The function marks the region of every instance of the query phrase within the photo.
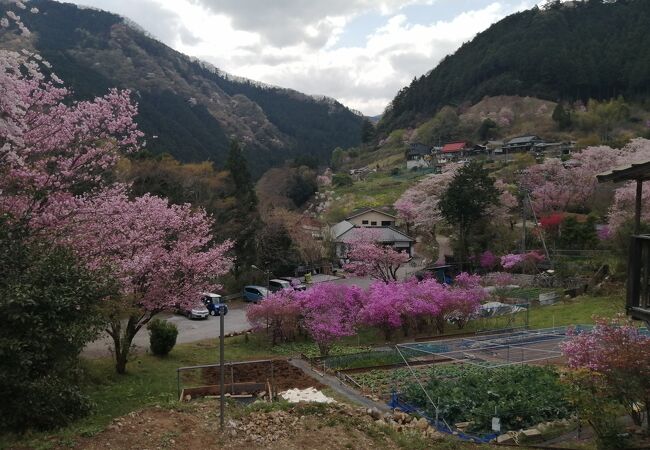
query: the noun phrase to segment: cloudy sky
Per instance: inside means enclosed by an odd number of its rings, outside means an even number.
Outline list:
[[[380,114],[399,89],[409,83],[411,79],[429,71],[446,55],[455,51],[460,45],[508,14],[534,6],[539,0],[177,0],[67,0],[78,4],[96,7],[120,14],[135,21],[156,38],[179,51],[205,60],[230,73],[311,94],[330,96],[368,115]]]

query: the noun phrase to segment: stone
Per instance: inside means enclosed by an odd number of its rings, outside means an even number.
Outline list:
[[[427,420],[425,418],[421,418],[415,421],[415,427],[420,430],[425,431],[429,428],[429,424]]]
[[[497,443],[502,444],[514,443],[514,439],[512,435],[507,433],[505,434],[499,435],[496,439]]]
[[[541,439],[542,435],[541,431],[535,428],[524,430],[523,429],[523,434],[527,440]]]
[[[469,427],[471,423],[472,422],[458,422],[460,423],[456,423],[455,426],[457,428],[463,430]]]
[[[376,408],[368,408],[367,410],[367,414],[371,417],[376,420],[381,418],[382,417],[382,413]]]

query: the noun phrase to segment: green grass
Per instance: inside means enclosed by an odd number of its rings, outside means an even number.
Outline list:
[[[14,436],[0,436],[0,448],[13,448],[18,443],[35,448],[48,448],[71,440],[76,436],[86,436],[95,434],[105,427],[113,418],[150,405],[177,406],[176,368],[183,366],[206,364],[218,361],[217,341],[202,341],[197,343],[177,345],[166,358],[159,358],[146,354],[137,355],[128,363],[126,375],[116,375],[111,358],[83,360],[84,376],[81,387],[96,405],[90,416],[52,434],[42,433],[29,433],[19,439]],[[622,295],[611,297],[599,297],[583,296],[551,306],[532,308],[529,315],[531,328],[542,328],[574,324],[593,323],[592,316],[611,316],[624,311],[624,301]],[[264,336],[240,336],[226,340],[225,358],[230,361],[262,358],[306,352],[314,354],[315,347],[312,343],[304,342],[287,345],[272,350]],[[344,339],[335,350],[335,354],[364,351],[371,345],[385,344],[383,334],[374,329],[364,329],[356,336]],[[477,326],[471,323],[463,331],[450,326],[446,329],[450,335],[471,331]],[[413,337],[401,337],[396,333],[397,341],[411,341]]]
[[[403,192],[414,184],[420,179],[426,175],[426,172],[420,171],[407,171],[404,166],[398,175],[392,175],[387,172],[379,172],[370,174],[363,180],[357,181],[351,186],[335,188],[334,199],[335,199],[329,209],[328,219],[336,220],[342,214],[344,215],[355,209],[363,207],[375,207],[390,206],[401,196]]]
[[[48,448],[60,441],[64,442],[77,435],[86,436],[92,435],[102,430],[114,418],[151,405],[177,406],[177,378],[176,371],[177,367],[214,363],[218,362],[218,345],[216,341],[202,341],[194,343],[177,345],[166,358],[160,358],[147,354],[135,355],[127,366],[127,374],[119,375],[115,373],[113,362],[109,357],[82,361],[84,376],[81,385],[83,392],[90,397],[95,406],[91,415],[53,433],[29,433],[18,440],[21,444],[37,448]],[[225,360],[230,361],[273,357],[270,348],[262,336],[246,339],[243,335],[225,340]],[[12,448],[18,441],[17,436],[0,436],[0,448]]]
[[[531,308],[529,319],[529,326],[532,328],[546,328],[554,326],[561,326],[575,324],[588,324],[593,323],[593,316],[607,317],[611,317],[616,314],[625,312],[624,306],[625,302],[622,296],[606,297],[581,296],[571,300],[563,301],[550,306],[540,307],[539,306]]]

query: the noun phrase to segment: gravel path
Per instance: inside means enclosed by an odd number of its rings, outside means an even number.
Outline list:
[[[296,367],[300,368],[304,372],[323,384],[331,388],[339,394],[345,397],[355,404],[368,408],[375,408],[383,412],[390,412],[390,409],[387,404],[376,402],[360,394],[355,390],[341,382],[339,379],[334,376],[314,371],[308,362],[302,359],[290,359],[289,362]]]

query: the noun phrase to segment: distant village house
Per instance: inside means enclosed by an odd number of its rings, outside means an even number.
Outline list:
[[[432,158],[432,149],[430,146],[420,143],[411,143],[407,152],[407,163],[406,161],[407,170],[418,168],[426,168],[431,166]]]
[[[415,243],[415,240],[396,228],[397,217],[373,208],[365,208],[354,212],[344,220],[332,226],[330,230],[332,239],[335,246],[336,256],[339,258],[345,258],[347,254],[347,250],[349,243],[362,238],[364,228],[371,228],[376,231],[378,241],[383,245],[390,246],[399,251],[405,252],[412,257],[412,248]]]

